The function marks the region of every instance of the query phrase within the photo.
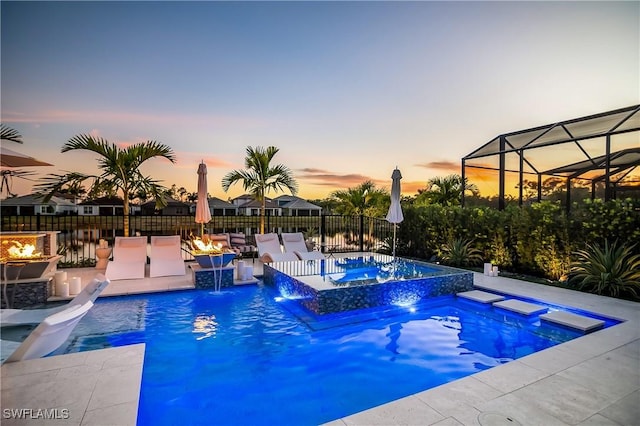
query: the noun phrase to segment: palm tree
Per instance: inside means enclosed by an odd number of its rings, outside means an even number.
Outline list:
[[[429,180],[426,190],[419,190],[416,199],[419,202],[424,200],[433,204],[439,204],[445,206],[452,206],[461,204],[462,193],[468,191],[475,195],[480,195],[475,184],[469,184],[466,178],[463,180],[461,176],[456,174],[452,174],[444,177],[434,177]]]
[[[369,217],[380,217],[385,215],[388,209],[390,200],[389,194],[386,190],[377,188],[373,181],[368,180],[354,188],[349,188],[345,190],[337,190],[330,194],[331,197],[339,202],[335,210],[340,214],[345,215],[361,215]],[[368,235],[368,241],[372,240],[374,222],[369,220]]]
[[[339,203],[335,210],[340,214],[345,215],[364,215],[372,217],[383,215],[388,207],[388,193],[384,190],[377,188],[373,182],[368,180],[354,188],[349,188],[345,190],[337,190],[330,194],[330,197],[337,200]]]
[[[130,196],[142,191],[156,199],[156,208],[162,208],[166,206],[164,194],[166,190],[159,182],[143,175],[140,170],[140,166],[146,161],[155,157],[163,157],[175,164],[175,154],[169,146],[153,141],[148,141],[131,145],[125,148],[120,148],[104,139],[81,134],[73,137],[62,148],[61,153],[76,150],[86,150],[91,151],[99,155],[98,168],[103,172],[99,175],[87,175],[82,173],[70,172],[64,175],[53,174],[43,178],[36,188],[44,197],[45,203],[57,191],[68,185],[77,185],[87,180],[92,180],[88,194],[99,192],[110,194],[120,194],[123,199],[124,225],[124,236],[129,236],[129,230]]]
[[[260,233],[264,233],[264,228],[266,204],[266,194],[272,190],[276,191],[288,189],[292,195],[296,195],[298,188],[297,183],[293,177],[291,171],[288,167],[279,164],[274,166],[270,164],[275,155],[278,153],[279,149],[271,145],[265,149],[262,147],[246,147],[245,170],[235,170],[228,173],[222,178],[222,187],[226,193],[232,185],[242,180],[244,190],[249,192],[255,199],[261,203],[260,218]]]

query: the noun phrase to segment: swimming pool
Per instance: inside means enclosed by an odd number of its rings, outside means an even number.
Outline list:
[[[402,307],[368,309],[360,317],[361,321],[335,322],[338,318],[355,315],[350,313],[319,316],[314,319],[330,324],[320,330],[312,331],[290,301],[276,302],[273,290],[263,285],[230,288],[220,293],[200,290],[101,299],[81,322],[66,346],[58,352],[71,352],[145,342],[146,348],[138,420],[139,425],[156,424],[313,425],[333,420],[496,366],[582,335],[576,332],[452,297],[442,297],[415,305],[413,311]]]

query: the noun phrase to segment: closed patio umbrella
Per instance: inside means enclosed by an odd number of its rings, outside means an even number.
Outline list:
[[[208,190],[207,187],[207,168],[205,163],[201,162],[198,167],[197,199],[195,217],[195,222],[201,224],[201,236],[204,236],[204,224],[209,222],[211,219],[211,213],[210,213],[207,195]]]
[[[386,219],[390,223],[394,224],[393,231],[393,249],[392,254],[395,260],[396,244],[396,232],[397,224],[401,223],[404,218],[400,202],[401,190],[401,185],[400,181],[402,177],[398,168],[396,168],[392,174],[391,202]]]

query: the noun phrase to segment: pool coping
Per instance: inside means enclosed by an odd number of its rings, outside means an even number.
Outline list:
[[[557,425],[576,424],[631,424],[640,417],[640,370],[640,303],[589,294],[502,277],[489,277],[474,272],[474,283],[476,288],[568,306],[623,320],[622,324],[604,329],[491,369],[327,423],[332,426],[351,425],[480,425],[479,416],[489,414],[514,418],[523,424]],[[59,395],[72,394],[80,375],[95,385],[80,395],[80,399],[90,398],[86,403],[72,406],[77,412],[68,419],[56,420],[55,425],[98,425],[102,424],[135,425],[144,359],[144,344],[64,355],[3,365],[1,369],[2,408],[64,408]],[[2,418],[3,424],[33,424],[28,421]],[[121,294],[130,294],[123,286]],[[35,400],[39,407],[29,406]],[[166,281],[160,286],[166,288]],[[169,289],[179,289],[169,285]]]

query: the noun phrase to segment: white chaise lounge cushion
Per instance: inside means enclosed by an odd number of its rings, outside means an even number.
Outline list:
[[[322,253],[315,251],[308,251],[304,237],[300,231],[296,233],[282,233],[282,239],[286,253],[293,253],[301,260],[313,260],[324,259],[325,257]]]
[[[184,261],[181,252],[181,239],[179,235],[173,235],[169,236],[151,236],[150,264],[149,277],[172,276],[181,276],[186,274]]]
[[[11,362],[39,358],[47,355],[59,348],[68,338],[77,324],[93,306],[93,302],[89,301],[81,305],[72,305],[61,311],[45,318],[29,335],[6,360],[6,362]],[[3,345],[4,349],[8,345]]]
[[[116,237],[113,249],[113,260],[108,262],[105,274],[110,280],[144,278],[147,256],[147,237]]]
[[[260,260],[265,263],[277,261],[292,261],[299,260],[297,256],[293,253],[283,253],[279,241],[278,235],[274,233],[270,233],[266,234],[256,234],[255,237]]]

